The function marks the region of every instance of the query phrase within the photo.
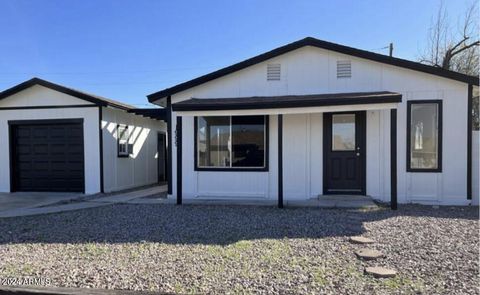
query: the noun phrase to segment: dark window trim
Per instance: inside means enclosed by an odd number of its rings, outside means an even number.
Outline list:
[[[407,102],[407,121],[406,119],[407,136],[406,140],[407,144],[407,151],[406,155],[407,167],[406,171],[409,172],[442,173],[442,159],[443,155],[442,151],[443,141],[443,111],[442,100],[412,100]],[[433,169],[427,168],[428,169],[415,168],[411,168],[411,163],[410,159],[411,151],[411,125],[410,127],[411,119],[411,106],[414,104],[438,104],[438,147],[437,168]]]
[[[127,124],[117,124],[116,133],[117,131],[117,157],[120,158],[127,158],[130,156],[131,152],[130,146],[128,143],[128,138],[127,141],[127,147],[128,149],[127,154],[121,154],[120,151],[120,145],[119,128],[121,127],[125,127],[126,130],[130,130],[129,129]]]
[[[212,167],[198,167],[198,160],[197,147],[198,143],[197,140],[198,118],[196,115],[194,118],[194,171],[227,172],[269,172],[269,115],[264,115],[265,119],[265,166],[257,168],[251,167],[242,168],[240,167],[233,167],[229,168],[225,167],[220,167],[216,168]]]

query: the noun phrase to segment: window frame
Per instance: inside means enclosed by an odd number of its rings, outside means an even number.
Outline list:
[[[264,167],[200,167],[198,164],[198,153],[197,149],[198,145],[198,116],[194,116],[194,151],[193,149],[194,157],[194,171],[207,171],[230,172],[269,172],[269,115],[263,115],[265,124],[264,130],[265,134],[264,153]],[[230,117],[230,123],[233,116],[227,115],[224,117]],[[244,115],[247,116],[263,116],[261,115]],[[199,116],[202,117],[209,117],[207,116]]]
[[[407,142],[406,163],[406,171],[409,172],[434,173],[442,173],[442,161],[443,155],[442,151],[443,141],[442,137],[443,129],[443,106],[442,108],[443,100],[412,100],[407,102],[407,118],[406,123],[407,129],[406,144]],[[437,154],[437,168],[412,168],[411,164],[411,110],[413,104],[437,104],[438,116],[438,128],[437,141],[438,147]]]
[[[356,152],[357,148],[357,113],[355,112],[341,112],[339,113],[332,113],[331,118],[331,148],[330,152]],[[344,115],[353,115],[354,117],[353,125],[354,135],[354,145],[353,149],[342,149],[344,150],[338,149],[339,150],[334,149],[334,117],[337,116],[341,116]]]
[[[126,143],[122,144],[120,142],[121,139],[120,134],[120,128],[125,128],[125,130],[129,132],[129,126],[125,124],[117,124],[117,130],[116,128],[117,136],[117,157],[120,158],[125,158],[129,157],[131,153],[130,148],[129,140],[127,137]],[[126,145],[126,149],[127,149],[126,153],[120,152],[120,146],[122,145]],[[128,138],[130,134],[128,132]]]

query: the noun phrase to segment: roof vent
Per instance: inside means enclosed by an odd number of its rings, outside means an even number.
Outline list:
[[[281,77],[281,64],[268,64],[267,67],[267,81],[279,81]]]
[[[337,61],[337,78],[351,78],[351,61],[349,60],[346,60],[342,61]]]

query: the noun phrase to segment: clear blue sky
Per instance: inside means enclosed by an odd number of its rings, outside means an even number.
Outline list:
[[[54,82],[136,105],[140,107],[146,104],[146,95],[299,39],[309,36],[358,48],[387,54],[387,49],[378,49],[393,42],[395,46],[394,56],[415,60],[425,45],[430,20],[437,10],[440,0],[358,1],[307,1],[253,0],[183,1],[137,0],[125,1],[87,0],[75,1],[53,0],[38,1],[28,0],[1,0],[0,8],[0,91],[35,76]],[[445,2],[454,26],[468,3],[463,0]]]

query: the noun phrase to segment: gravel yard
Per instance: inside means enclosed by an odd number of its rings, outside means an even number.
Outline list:
[[[51,215],[0,219],[0,278],[33,276],[51,279],[54,286],[146,290],[188,293],[228,293],[377,294],[479,294],[479,220],[478,207],[435,208],[424,206],[400,206],[399,210],[355,211],[299,208],[282,210],[269,207],[143,205],[114,205]],[[348,237],[362,235],[378,241],[369,247],[383,252],[387,257],[374,261],[359,261],[353,252],[363,246],[348,243]],[[380,265],[396,269],[399,275],[390,279],[375,279],[363,274],[364,266]]]

